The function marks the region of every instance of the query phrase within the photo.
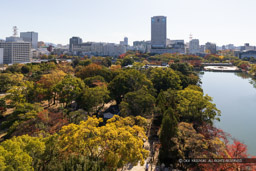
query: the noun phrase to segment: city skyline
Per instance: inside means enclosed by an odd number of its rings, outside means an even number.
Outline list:
[[[96,42],[109,42],[118,43],[125,37],[129,37],[129,44],[131,45],[133,41],[142,40],[150,40],[150,29],[151,17],[162,15],[168,17],[167,34],[167,38],[174,39],[183,39],[188,43],[190,33],[195,38],[200,40],[200,44],[204,44],[207,42],[211,42],[215,43],[219,46],[232,43],[239,47],[245,43],[256,44],[256,34],[254,33],[256,29],[256,24],[252,22],[256,13],[253,8],[256,4],[256,2],[251,0],[247,0],[236,2],[230,0],[220,1],[221,0],[214,1],[196,0],[192,2],[185,0],[180,1],[176,0],[171,2],[167,0],[154,1],[152,0],[140,0],[138,1],[132,0],[126,3],[121,2],[117,0],[110,0],[106,2],[98,0],[94,1],[86,1],[78,0],[74,3],[67,0],[46,1],[34,3],[32,0],[22,1],[15,0],[8,2],[1,3],[2,9],[0,13],[3,17],[8,13],[8,17],[3,18],[1,25],[0,39],[4,39],[12,35],[12,26],[18,26],[20,32],[33,31],[38,32],[40,41],[51,42],[57,44],[69,44],[69,37],[77,36],[81,37],[85,42],[89,41]]]

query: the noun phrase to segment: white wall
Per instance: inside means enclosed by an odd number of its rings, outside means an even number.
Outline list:
[[[4,49],[2,48],[0,48],[0,64],[3,64],[3,55]]]

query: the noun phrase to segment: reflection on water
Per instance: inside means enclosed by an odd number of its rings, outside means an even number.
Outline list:
[[[244,72],[236,72],[238,73],[233,73],[236,75],[244,79],[252,78],[250,76],[250,75]]]
[[[248,152],[252,155],[256,155],[256,138],[255,134],[256,126],[255,121],[256,123],[256,81],[249,76],[248,74],[244,73],[238,73],[216,72],[206,72],[203,74],[199,74],[202,82],[202,87],[205,93],[212,97],[215,104],[216,104],[217,108],[221,110],[221,121],[215,123],[215,126],[222,129],[226,132],[231,134],[235,138],[244,143],[248,146]]]
[[[239,72],[241,73],[236,73],[234,74],[244,79],[249,79],[249,83],[253,85],[254,88],[256,88],[256,79],[254,78],[250,75],[244,72]]]

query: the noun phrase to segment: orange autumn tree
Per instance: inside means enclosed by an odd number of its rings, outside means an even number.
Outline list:
[[[102,66],[93,63],[89,65],[82,68],[80,68],[82,69],[76,72],[76,76],[82,79],[89,78],[87,77],[92,77],[98,75],[99,71],[102,70]]]

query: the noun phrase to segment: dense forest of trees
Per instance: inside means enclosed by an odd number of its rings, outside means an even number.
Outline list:
[[[16,64],[9,66],[0,75],[0,92],[4,95],[0,97],[0,171],[19,170],[113,170],[123,168],[129,164],[135,165],[139,163],[143,165],[149,156],[153,157],[157,155],[143,145],[148,141],[158,145],[153,148],[160,153],[154,161],[158,165],[163,163],[167,166],[171,166],[178,169],[203,170],[235,170],[246,166],[242,164],[204,164],[196,163],[190,164],[180,163],[178,159],[193,158],[239,158],[250,157],[247,153],[247,149],[245,145],[237,141],[232,142],[227,134],[213,126],[213,122],[219,120],[220,112],[209,96],[204,94],[200,86],[200,79],[194,70],[201,67],[202,58],[190,55],[168,54],[151,56],[147,54],[138,54],[129,52],[113,62],[111,58],[95,57],[88,59],[75,58],[72,63],[55,61],[37,64]],[[106,120],[102,115],[110,106],[118,109],[113,118]],[[170,63],[168,68],[150,67],[146,69],[142,67],[150,63],[156,65],[163,63]],[[212,57],[208,57],[204,60],[216,60]],[[134,65],[130,68],[124,68],[128,65]],[[253,65],[251,72],[256,68]],[[152,133],[154,127],[156,134]]]

